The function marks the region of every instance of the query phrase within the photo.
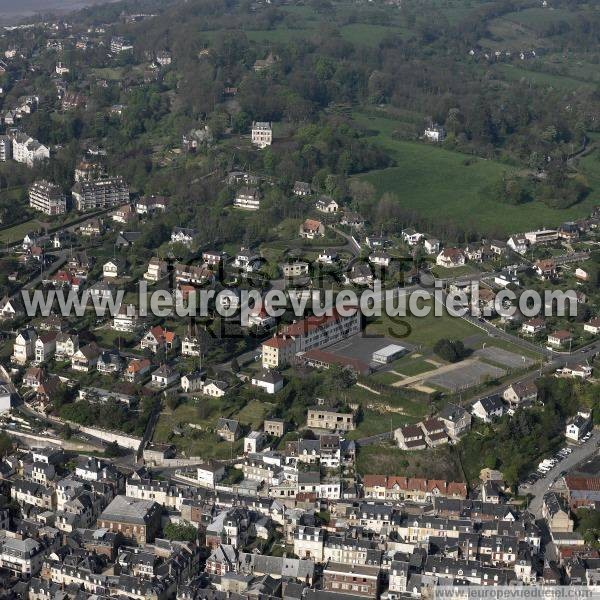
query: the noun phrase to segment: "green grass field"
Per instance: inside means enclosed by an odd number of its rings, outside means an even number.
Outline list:
[[[459,224],[464,229],[471,229],[482,234],[499,236],[522,230],[525,222],[530,228],[557,225],[564,221],[585,216],[593,205],[595,193],[574,207],[563,210],[549,208],[540,201],[518,206],[511,206],[486,197],[484,190],[492,183],[498,180],[509,167],[495,161],[480,159],[425,143],[397,140],[392,137],[397,121],[383,117],[372,117],[363,113],[356,113],[352,116],[357,123],[377,133],[371,140],[382,145],[395,160],[397,166],[364,174],[361,178],[372,183],[380,194],[387,192],[393,193],[404,208],[417,211],[425,217],[435,221],[441,219]]]
[[[593,87],[594,83],[565,75],[557,75],[530,70],[526,68],[507,64],[499,64],[495,66],[495,71],[501,74],[503,78],[511,80],[524,80],[533,85],[547,87],[551,87],[566,91],[574,91],[583,87]]]
[[[26,233],[37,230],[40,226],[40,222],[36,219],[32,219],[0,231],[0,243],[13,243],[22,239]]]
[[[482,333],[479,329],[464,320],[457,317],[452,317],[447,314],[439,317],[434,316],[432,309],[429,315],[424,317],[418,317],[413,315],[391,319],[387,314],[367,326],[368,332],[396,338],[400,345],[404,341],[422,348],[432,348],[438,340],[443,338],[452,339],[462,339]]]

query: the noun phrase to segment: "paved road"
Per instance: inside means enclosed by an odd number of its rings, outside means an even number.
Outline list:
[[[544,495],[555,480],[560,477],[561,472],[570,470],[579,463],[587,459],[597,453],[600,440],[600,431],[594,431],[590,439],[579,446],[571,446],[574,450],[568,457],[561,461],[554,467],[542,478],[537,481],[531,486],[527,486],[526,491],[534,496],[529,505],[529,509],[536,517],[540,517],[543,498]]]

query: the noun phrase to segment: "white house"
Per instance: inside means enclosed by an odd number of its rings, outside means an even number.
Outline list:
[[[116,278],[120,277],[123,273],[124,264],[122,259],[117,258],[113,258],[106,262],[103,266],[103,274],[104,278]]]
[[[202,391],[203,394],[214,397],[223,397],[226,393],[229,386],[226,382],[210,379],[206,379],[203,386]]]
[[[15,318],[20,311],[17,303],[15,300],[5,296],[0,302],[0,320],[7,320]]]
[[[517,253],[523,255],[526,253],[529,246],[528,239],[524,236],[520,236],[514,235],[509,238],[507,242],[507,246]]]
[[[198,234],[198,232],[194,229],[187,228],[181,227],[174,227],[171,234],[171,243],[180,243],[187,246],[191,246]]]
[[[144,274],[144,278],[148,281],[156,282],[160,280],[167,275],[168,269],[168,263],[164,261],[157,257],[153,257],[149,262],[147,270]]]
[[[334,250],[329,249],[325,249],[318,254],[317,262],[330,265],[335,263],[338,259],[338,253]]]
[[[283,388],[284,382],[283,377],[277,372],[269,370],[266,370],[261,373],[254,375],[251,381],[252,385],[264,389],[265,392],[269,394],[274,394]]]
[[[23,365],[33,358],[35,354],[35,343],[37,339],[37,332],[31,327],[27,327],[27,328],[20,330],[15,340],[13,347],[12,361],[18,364]]]
[[[368,260],[373,264],[382,267],[389,267],[390,263],[391,263],[392,257],[384,251],[377,251],[368,256]]]
[[[428,254],[438,254],[442,245],[439,239],[427,237],[423,242],[423,246],[425,250]]]
[[[273,137],[272,126],[271,122],[257,122],[252,123],[251,139],[253,144],[262,149],[272,144]]]
[[[316,201],[315,205],[315,209],[323,213],[329,213],[327,214],[337,213],[339,209],[339,204],[332,198],[328,196],[322,196]]]
[[[424,134],[425,139],[432,142],[439,143],[443,142],[446,137],[446,132],[444,127],[437,125],[433,125],[425,129]]]
[[[202,390],[204,384],[203,379],[205,375],[205,371],[199,370],[190,373],[182,376],[180,380],[180,384],[182,389],[185,393],[197,391]]]
[[[417,232],[415,229],[411,228],[403,229],[401,234],[403,239],[408,245],[413,246],[417,245],[425,236],[421,233]]]
[[[523,323],[521,327],[521,331],[524,335],[533,336],[541,333],[545,331],[546,327],[545,320],[540,317],[536,318],[533,318]]]
[[[472,407],[472,415],[480,419],[484,422],[487,423],[491,422],[494,418],[498,418],[502,416],[504,412],[504,404],[499,395],[493,395],[477,400]]]
[[[584,435],[592,429],[592,424],[591,413],[588,411],[579,411],[576,416],[569,420],[566,426],[565,435],[567,439],[578,443]]]
[[[596,335],[600,333],[600,318],[596,317],[591,319],[591,320],[584,324],[583,328],[585,332],[591,334]]]
[[[152,373],[151,378],[152,385],[156,387],[164,388],[168,387],[177,381],[179,378],[177,371],[169,365],[163,364],[157,369]]]
[[[216,483],[222,479],[225,474],[225,470],[223,466],[212,462],[210,463],[205,463],[197,467],[197,479],[200,484],[210,487],[214,487]]]
[[[244,452],[248,454],[256,453],[261,451],[266,443],[267,438],[264,432],[260,431],[251,431],[244,439]]]

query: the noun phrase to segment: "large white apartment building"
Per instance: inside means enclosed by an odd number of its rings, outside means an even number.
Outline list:
[[[29,189],[29,199],[30,207],[40,211],[48,215],[56,215],[66,213],[66,198],[59,186],[46,180],[40,180],[33,183]]]
[[[332,315],[318,317],[312,316],[287,326],[278,334],[263,343],[262,348],[262,362],[264,368],[277,368],[290,362],[296,354],[316,348],[322,348],[336,343],[345,338],[360,333],[361,329],[361,317],[359,309],[351,316],[343,316],[334,310]]]
[[[81,181],[76,183],[72,190],[72,194],[75,207],[78,211],[87,211],[108,208],[121,205],[129,202],[129,188],[120,176],[90,181]]]

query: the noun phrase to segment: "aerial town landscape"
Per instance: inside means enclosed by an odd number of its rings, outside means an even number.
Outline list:
[[[99,0],[0,5],[0,600],[309,600],[499,598],[506,587],[519,597],[600,597],[600,388],[600,5],[590,0]]]

